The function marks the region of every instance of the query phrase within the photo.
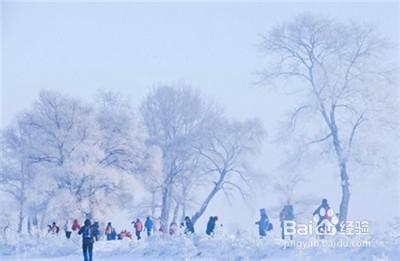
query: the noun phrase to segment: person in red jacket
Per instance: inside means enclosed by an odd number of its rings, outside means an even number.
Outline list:
[[[178,225],[174,222],[173,222],[170,224],[169,233],[171,236],[177,235],[178,229]]]
[[[122,230],[118,236],[119,241],[120,240],[124,240],[122,239],[126,238],[132,239],[132,236],[130,232],[126,230]]]
[[[138,241],[139,239],[140,241],[141,237],[140,235],[143,229],[143,225],[139,218],[137,220],[132,222],[134,224],[136,236]]]
[[[79,231],[81,227],[78,220],[76,219],[74,219],[71,229],[73,230],[71,231]]]

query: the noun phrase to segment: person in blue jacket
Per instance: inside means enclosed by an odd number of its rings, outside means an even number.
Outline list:
[[[207,222],[206,233],[207,235],[212,236],[214,235],[215,225],[216,227],[216,222],[218,219],[218,217],[216,216],[210,216],[208,223]]]
[[[272,230],[272,225],[270,222],[265,209],[263,208],[264,209],[260,209],[260,220],[256,222],[259,228],[259,234],[260,238],[262,238],[266,236],[268,231]]]
[[[294,213],[294,209],[292,204],[291,204],[289,200],[286,205],[283,208],[280,213],[280,219],[281,233],[281,237],[284,241],[286,239],[285,230],[285,222],[289,221],[293,221],[295,218]],[[290,235],[289,237],[292,241],[293,239],[293,235]]]
[[[150,216],[147,216],[146,221],[145,219],[145,223],[144,225],[147,232],[147,236],[150,237],[153,230],[153,225],[154,225],[152,220]]]
[[[113,229],[112,227],[112,231],[110,236],[111,240],[116,240],[117,238],[117,234],[114,227]]]
[[[186,216],[184,220],[185,222],[185,229],[184,233],[187,234],[193,234],[195,233],[194,226],[192,222],[192,221],[189,216]]]

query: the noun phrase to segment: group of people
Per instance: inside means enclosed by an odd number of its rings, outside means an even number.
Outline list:
[[[67,220],[63,227],[65,233],[65,237],[68,239],[71,238],[72,233],[74,232],[78,232],[81,228],[81,226],[78,220],[79,219],[74,219],[72,225],[70,224],[69,220]],[[60,230],[60,227],[55,223],[57,222],[53,222],[52,225],[48,225],[48,233],[53,234],[59,234]],[[93,230],[93,234],[95,239],[98,240],[100,236],[99,223],[97,222],[93,222],[95,223],[91,224]]]
[[[330,207],[328,203],[327,199],[323,199],[321,203],[313,213],[313,216],[316,221],[316,225],[317,227],[325,220],[331,221],[335,215],[333,211]],[[281,237],[284,241],[286,238],[284,227],[285,221],[291,221],[295,220],[294,209],[292,204],[288,201],[281,211],[279,217],[280,221],[281,233]],[[267,214],[265,208],[261,208],[260,211],[260,219],[255,223],[258,225],[260,238],[264,238],[269,231],[273,230],[273,226],[269,219]],[[290,235],[288,239],[293,240],[293,235]]]
[[[65,236],[69,239],[74,231],[78,234],[82,236],[82,246],[84,261],[92,261],[93,251],[93,246],[94,242],[99,240],[100,236],[100,227],[98,222],[91,223],[90,219],[86,219],[83,226],[80,225],[78,220],[74,219],[72,225],[67,221],[64,226]],[[141,240],[141,234],[144,230],[149,238],[155,232],[154,223],[150,216],[148,216],[143,224],[141,220],[138,218],[132,222],[137,240]],[[183,230],[184,234],[194,234],[195,230],[194,225],[190,217],[186,216],[178,228],[177,222],[172,222],[169,227],[168,234],[172,236],[178,234],[180,230]],[[256,222],[260,238],[266,237],[268,232],[273,230],[273,226],[268,216],[265,207],[260,210],[260,219]],[[279,216],[282,234],[281,235],[282,239],[286,239],[286,236],[284,232],[284,225],[285,221],[290,221],[295,219],[294,210],[292,204],[288,201],[281,211]],[[317,227],[323,220],[332,218],[332,211],[326,199],[323,199],[321,204],[319,206],[313,213],[317,220]],[[118,235],[111,222],[108,222],[104,232],[107,240],[121,240],[125,238],[132,239],[132,235],[128,230],[124,229]],[[216,223],[218,220],[218,216],[210,216],[206,228],[205,233],[209,236],[214,236],[216,227]],[[58,234],[60,229],[54,221],[52,224],[48,226],[48,232],[52,234]],[[160,227],[159,231],[164,234],[164,229]],[[294,236],[290,236],[291,241]]]
[[[142,232],[145,232],[149,238],[154,232],[154,223],[151,217],[147,216],[144,223],[138,218],[131,222],[134,228],[136,239],[140,241]],[[190,217],[186,216],[180,226],[175,222],[170,223],[168,234],[172,236],[179,234],[181,230],[186,234],[191,234],[195,233],[194,225]],[[273,230],[273,226],[268,216],[265,207],[260,210],[260,218],[256,223],[258,226],[259,237],[266,237],[268,232]],[[281,211],[279,215],[281,231],[281,238],[286,240],[286,236],[284,233],[284,225],[285,221],[293,221],[295,218],[293,205],[288,201]],[[128,230],[124,229],[117,233],[111,222],[108,222],[104,234],[107,240],[121,240],[125,238],[132,239],[132,234]],[[317,227],[323,220],[332,218],[332,214],[329,213],[331,209],[329,206],[327,199],[323,199],[321,203],[313,214],[317,222]],[[71,225],[67,220],[64,226],[65,236],[69,239],[74,231],[78,233],[81,228],[79,222],[76,218]],[[215,233],[216,223],[218,220],[218,216],[210,216],[206,228],[205,233],[209,236],[213,236]],[[91,226],[93,236],[96,241],[99,239],[100,235],[99,222],[94,222]],[[54,234],[59,234],[60,229],[54,221],[52,225],[48,225],[48,232]],[[164,228],[160,227],[159,232],[164,233]],[[289,239],[293,239],[292,234]]]
[[[273,225],[270,220],[268,216],[265,208],[261,208],[263,209],[260,209],[260,218],[256,223],[257,226],[258,224],[258,229],[260,238],[262,238],[266,237],[268,232],[273,230]],[[290,203],[289,200],[287,203],[280,212],[279,219],[280,217],[281,237],[283,239],[285,239],[284,228],[284,222],[290,220],[294,220],[295,216],[294,215],[294,211],[293,207]],[[289,239],[293,239],[292,235]]]
[[[82,248],[84,259],[84,261],[92,261],[93,255],[93,245],[95,241],[99,240],[99,226],[98,222],[91,223],[90,219],[86,219],[83,226],[80,225],[78,220],[76,218],[71,226],[68,221],[65,223],[64,228],[66,238],[70,239],[73,231],[76,231],[78,235],[82,235]],[[58,234],[60,231],[59,225],[58,227],[55,221],[52,225],[48,225],[48,232],[52,234]]]
[[[93,257],[93,248],[94,242],[99,240],[99,226],[98,222],[91,223],[90,219],[86,219],[83,226],[80,226],[78,220],[74,220],[73,224],[69,230],[68,222],[66,222],[64,229],[66,233],[66,237],[69,239],[71,235],[72,231],[78,231],[77,234],[82,236],[82,249],[84,261],[92,261]],[[145,221],[144,226],[139,218],[132,222],[134,226],[137,240],[141,240],[141,232],[146,229],[149,238],[154,230],[154,224],[150,216],[148,216]],[[118,236],[111,222],[108,222],[105,231],[106,239],[111,240],[127,238],[132,238],[131,233],[124,229]],[[195,233],[193,222],[191,220],[187,215],[181,225],[185,227],[184,234],[191,234]],[[218,218],[216,217],[210,217],[210,220],[207,225],[206,234],[211,235],[214,233],[215,223]],[[54,221],[51,227],[49,224],[49,233],[59,234],[59,228]],[[175,235],[178,228],[177,223],[171,222],[169,233],[171,235]]]
[[[139,217],[130,223],[133,225],[134,230],[134,234],[139,241],[142,237],[142,232],[146,232],[147,237],[149,237],[156,231],[155,228],[154,223],[151,217],[147,216],[144,222],[144,224]],[[191,234],[195,233],[194,225],[190,217],[186,216],[179,226],[176,222],[171,222],[168,230],[168,234],[172,236],[179,234],[181,230],[185,234]],[[132,234],[129,230],[125,229],[121,230],[118,234],[112,223],[108,222],[104,230],[104,236],[106,240],[121,240],[125,238],[132,239]],[[65,233],[65,237],[68,239],[72,237],[73,232],[77,232],[77,234],[82,227],[77,219],[74,219],[71,225],[68,219],[63,227]],[[91,233],[95,241],[98,241],[102,234],[100,227],[99,222],[92,222],[91,225]],[[206,229],[206,234],[210,236],[214,235],[215,225],[216,221],[218,220],[218,216],[211,216]],[[48,233],[53,234],[59,234],[61,228],[54,221],[52,225],[48,225]],[[160,227],[159,232],[164,233],[163,227]]]
[[[76,218],[73,222],[72,226],[70,225],[68,219],[66,222],[63,228],[64,228],[65,234],[67,238],[70,238],[73,231],[79,231],[80,227],[80,225],[77,219]],[[60,227],[55,223],[57,222],[53,222],[52,225],[48,225],[48,233],[54,234],[58,234],[60,231]]]

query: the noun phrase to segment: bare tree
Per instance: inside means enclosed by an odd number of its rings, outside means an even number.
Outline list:
[[[197,148],[202,160],[201,164],[204,165],[203,170],[207,174],[216,177],[211,181],[212,187],[198,209],[192,217],[193,224],[200,218],[207,208],[209,204],[215,196],[221,189],[228,197],[232,190],[236,190],[245,200],[247,194],[245,189],[246,185],[250,185],[250,181],[251,171],[246,168],[246,162],[247,156],[258,149],[262,138],[265,133],[260,123],[256,120],[250,120],[246,122],[236,122],[222,121],[213,129],[211,129],[207,136],[207,141]]]
[[[304,177],[295,172],[290,172],[289,174],[285,174],[279,175],[273,180],[274,186],[274,190],[279,193],[283,195],[283,200],[286,202],[293,202],[293,201],[295,197],[295,193],[296,189],[300,183],[304,181]]]
[[[288,129],[294,130],[299,123],[302,114],[308,113],[307,118],[314,124],[306,130],[311,130],[305,145],[330,143],[330,150],[334,153],[338,165],[341,182],[342,197],[340,207],[340,222],[347,220],[350,195],[348,163],[352,156],[352,148],[355,143],[359,132],[363,131],[363,127],[368,120],[373,120],[377,108],[376,97],[382,97],[383,89],[389,84],[385,85],[377,81],[387,79],[388,73],[381,64],[385,43],[372,27],[355,24],[343,24],[332,20],[306,15],[297,16],[293,21],[276,27],[262,39],[262,49],[268,55],[271,66],[261,73],[261,82],[292,78],[300,81],[288,81],[300,102],[289,119],[290,125]]]

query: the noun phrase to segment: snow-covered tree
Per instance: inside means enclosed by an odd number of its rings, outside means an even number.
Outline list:
[[[101,92],[95,102],[95,113],[96,125],[98,129],[100,146],[103,151],[104,149],[104,157],[101,161],[101,164],[105,166],[112,166],[131,173],[136,173],[142,170],[141,164],[144,157],[145,149],[140,136],[140,130],[135,120],[135,116],[129,100],[122,97],[122,95],[118,93],[108,92]]]
[[[268,56],[271,66],[261,73],[261,81],[267,83],[279,79],[289,79],[286,83],[296,95],[298,103],[294,105],[294,110],[290,117],[287,130],[300,130],[302,126],[304,146],[308,146],[312,144],[329,145],[328,150],[332,152],[339,169],[340,184],[342,192],[340,208],[340,222],[347,220],[350,196],[349,177],[349,162],[353,157],[352,153],[354,145],[360,142],[361,133],[367,131],[367,122],[377,121],[377,117],[386,115],[382,101],[387,101],[388,88],[390,84],[386,81],[391,70],[386,70],[384,51],[386,46],[379,34],[372,27],[351,23],[346,24],[325,18],[317,17],[305,14],[297,17],[291,21],[275,27],[262,38],[262,49]]]
[[[18,118],[16,126],[3,133],[2,137],[6,159],[2,165],[1,181],[3,190],[12,194],[19,204],[20,219],[18,231],[21,232],[22,221],[29,214],[28,221],[42,219],[42,225],[52,219],[80,217],[84,215],[100,218],[108,217],[117,207],[122,207],[132,203],[134,194],[138,185],[135,177],[131,174],[140,169],[140,157],[143,146],[140,142],[139,132],[134,123],[134,118],[129,107],[124,103],[117,99],[117,95],[109,94],[101,96],[96,106],[53,92],[43,91],[38,100],[31,109],[25,112]],[[25,195],[29,191],[29,198]]]
[[[182,87],[163,86],[153,90],[145,99],[142,103],[140,110],[146,132],[148,136],[147,143],[150,145],[159,147],[162,153],[163,173],[163,178],[161,192],[161,211],[160,220],[163,231],[167,231],[168,224],[170,216],[171,198],[172,189],[177,176],[193,171],[196,161],[196,154],[193,148],[195,144],[201,141],[202,130],[209,128],[208,123],[214,119],[216,114],[216,109],[210,104],[204,102],[199,94],[192,89],[184,86]]]
[[[201,203],[199,208],[193,216],[193,222],[197,221],[217,193],[222,189],[226,192],[232,188],[242,192],[242,183],[247,181],[246,174],[243,170],[245,156],[259,145],[262,129],[258,121],[238,122],[227,120],[220,108],[214,104],[203,99],[199,93],[186,86],[163,86],[153,90],[144,101],[140,109],[143,119],[143,123],[148,134],[147,143],[153,146],[159,147],[162,153],[162,173],[163,179],[161,185],[161,212],[160,219],[162,228],[166,231],[171,213],[174,220],[178,218],[179,213],[186,215],[189,199],[199,197],[199,185],[207,190],[212,185],[211,191],[204,197],[200,199]],[[237,179],[232,177],[236,175]]]
[[[1,138],[1,157],[0,190],[1,190],[11,196],[15,201],[17,208],[18,215],[17,229],[18,233],[21,233],[24,220],[27,214],[27,201],[29,197],[29,187],[32,182],[31,164],[28,158],[31,149],[30,144],[30,134],[24,127],[17,123],[17,126],[9,128],[3,131]]]

